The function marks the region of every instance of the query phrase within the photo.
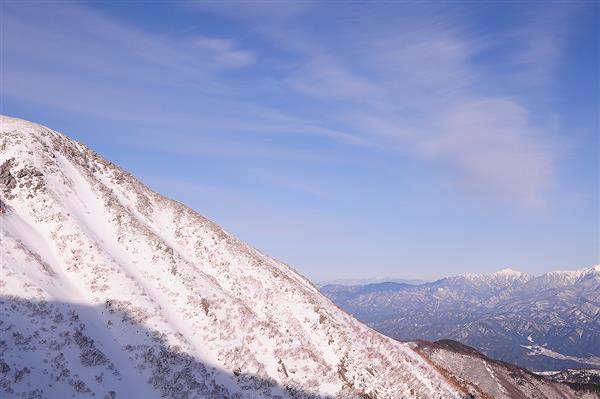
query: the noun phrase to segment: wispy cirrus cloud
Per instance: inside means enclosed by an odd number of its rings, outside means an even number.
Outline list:
[[[79,113],[157,130],[179,137],[179,141],[140,140],[151,133],[133,129],[128,136],[147,147],[153,145],[168,151],[189,154],[219,154],[228,157],[304,160],[326,159],[324,155],[280,143],[255,138],[265,136],[314,136],[353,145],[362,145],[361,139],[338,129],[327,127],[256,99],[262,96],[268,98],[277,88],[270,87],[267,76],[252,74],[257,62],[257,52],[233,38],[194,33],[174,36],[145,31],[77,3],[44,4],[23,2],[6,4],[4,14],[2,93],[9,97],[65,111]]]
[[[238,44],[234,40],[221,38],[209,37],[197,37],[192,40],[193,44],[198,46],[200,50],[207,50],[213,64],[222,67],[244,67],[254,62],[255,56],[253,52],[245,49],[240,48]]]
[[[217,73],[228,68],[237,68],[250,65],[254,60],[254,53],[229,38],[192,35],[182,38],[148,33],[74,3],[65,3],[55,6],[24,2],[23,4],[10,3],[5,6],[4,27],[5,36],[3,43],[7,76],[24,66],[39,73],[40,76],[65,74],[65,70],[70,69],[72,78],[98,79],[106,83],[108,78],[112,78],[116,84],[127,83],[130,88],[153,86],[169,86],[180,89],[189,88],[223,91],[226,87],[210,83]]]
[[[424,156],[458,168],[462,175],[461,181],[468,186],[504,200],[516,200],[521,204],[527,206],[542,206],[545,201],[544,196],[554,178],[554,161],[556,148],[551,147],[543,138],[541,132],[531,122],[526,109],[512,101],[500,98],[478,98],[468,102],[458,103],[443,111],[437,118],[431,128],[435,133],[429,137],[417,142],[418,148]]]
[[[555,126],[540,118],[539,104],[532,103],[522,88],[526,85],[549,85],[561,54],[561,44],[574,8],[554,9],[515,21],[509,35],[502,30],[479,36],[465,28],[469,25],[458,7],[385,4],[371,9],[365,15],[352,4],[333,9],[319,2],[188,2],[188,9],[230,18],[263,37],[264,43],[250,45],[228,37],[195,34],[173,37],[139,29],[80,5],[67,3],[54,7],[6,5],[5,25],[4,94],[61,108],[129,121],[151,121],[156,127],[178,129],[181,140],[198,144],[184,147],[173,142],[159,144],[162,149],[187,153],[217,153],[264,158],[311,160],[345,155],[300,147],[297,140],[271,142],[257,139],[263,135],[313,137],[370,151],[395,151],[443,168],[462,186],[518,205],[541,206],[555,179],[556,146],[553,141]],[[260,47],[270,47],[268,64],[260,57]],[[332,25],[330,30],[318,30],[319,18]],[[387,11],[399,16],[393,20],[382,18]],[[367,20],[367,29],[354,29]],[[314,30],[308,20],[317,20]]]
[[[353,34],[351,23],[332,34],[354,46],[351,52],[335,47],[335,37],[325,42],[291,26],[270,26],[263,30],[273,41],[297,54],[294,66],[282,79],[291,90],[322,103],[321,122],[334,124],[366,143],[388,149],[392,148],[446,167],[460,185],[520,206],[542,206],[555,178],[556,145],[553,140],[556,133],[554,125],[540,120],[538,113],[551,114],[548,109],[541,110],[522,93],[523,80],[529,85],[548,83],[560,59],[561,41],[569,18],[555,16],[562,10],[552,10],[543,18],[524,19],[511,35],[493,34],[477,38],[460,27],[466,22],[459,17],[439,18],[436,24],[418,20],[395,24],[393,29],[376,26],[368,37]],[[491,68],[479,59],[497,48],[504,48],[505,66],[501,71]]]
[[[269,19],[283,20],[299,16],[305,13],[317,4],[317,1],[312,0],[294,1],[269,1],[265,0],[259,1],[235,0],[224,1],[214,0],[190,0],[186,3],[193,9],[218,13],[231,18],[246,20]]]

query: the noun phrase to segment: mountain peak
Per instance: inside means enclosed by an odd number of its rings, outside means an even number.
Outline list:
[[[38,133],[44,130],[50,130],[42,125],[23,119],[15,117],[0,114],[0,125],[2,128],[2,132],[17,132],[20,134],[32,134]],[[56,131],[55,133],[62,135]]]
[[[520,277],[525,275],[527,274],[510,268],[505,268],[492,273],[493,276],[514,277]]]
[[[528,279],[532,277],[529,274],[522,272],[509,268],[505,268],[489,274],[481,273],[466,273],[462,275],[454,277],[451,277],[451,279],[465,279],[474,282],[479,282],[492,283],[497,280],[501,280],[503,281],[508,280],[512,281]]]
[[[579,269],[571,270],[560,270],[548,272],[539,277],[540,280],[551,281],[558,283],[571,283],[587,275],[592,275],[600,273],[600,265],[592,265],[594,266]]]

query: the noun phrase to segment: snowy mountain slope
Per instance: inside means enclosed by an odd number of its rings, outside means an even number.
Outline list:
[[[567,398],[573,396],[573,388],[581,397],[598,397],[598,387],[593,385],[573,384],[569,386],[565,384],[549,384],[545,378],[513,365],[497,361],[489,358],[474,349],[451,340],[444,340],[434,343],[423,341],[413,343],[415,349],[423,354],[442,371],[448,373],[452,371],[453,377],[459,381],[476,378],[478,382],[477,387],[481,396],[499,399],[520,399],[550,397],[563,397]]]
[[[489,275],[472,274],[447,278],[435,282],[414,286],[390,286],[372,285],[351,287],[327,286],[321,288],[332,300],[362,321],[387,335],[403,340],[422,339],[436,340],[453,339],[475,347],[492,357],[536,370],[555,370],[571,367],[598,367],[600,363],[600,265],[579,270],[552,272],[536,277],[506,269]]]
[[[177,397],[300,397],[305,394],[341,397],[459,397],[463,395],[411,348],[374,332],[338,309],[305,279],[290,268],[245,245],[214,224],[180,204],[153,193],[131,176],[84,146],[40,125],[2,116],[0,144],[0,191],[6,212],[0,216],[1,262],[1,383],[4,394],[19,396],[28,392],[43,392],[43,396],[62,397],[68,394],[127,397],[156,397],[162,395]]]
[[[373,331],[339,309],[298,273],[243,243],[185,206],[152,192],[127,173],[80,144],[46,127],[4,116],[0,120],[0,266],[0,392],[2,397],[201,398],[434,398],[486,397],[476,385],[478,376],[462,376],[460,382],[438,366],[412,343],[400,343]],[[540,397],[590,397],[562,386],[560,394]]]

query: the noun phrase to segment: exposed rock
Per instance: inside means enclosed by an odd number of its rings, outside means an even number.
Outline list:
[[[17,183],[16,178],[11,174],[11,169],[15,162],[15,158],[9,158],[0,165],[0,185],[5,195],[8,197],[13,189],[16,187]]]

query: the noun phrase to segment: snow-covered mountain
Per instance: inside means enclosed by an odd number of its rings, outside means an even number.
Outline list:
[[[387,335],[401,340],[424,339],[453,339],[477,348],[489,356],[536,370],[557,370],[570,367],[600,367],[600,265],[579,270],[550,272],[538,277],[507,269],[491,274],[470,274],[442,279],[434,282],[415,286],[382,284],[350,287],[334,286],[322,286],[322,291],[343,308],[364,322]]]
[[[489,397],[488,388],[477,386],[477,376],[454,375],[411,343],[402,343],[381,335],[342,311],[293,269],[244,244],[219,227],[183,205],[152,192],[132,176],[79,143],[45,127],[14,118],[0,118],[0,259],[2,267],[0,282],[0,397],[192,398],[442,398]],[[587,397],[597,396],[543,379],[522,391],[542,398]],[[435,357],[451,356],[451,351],[442,349]]]

